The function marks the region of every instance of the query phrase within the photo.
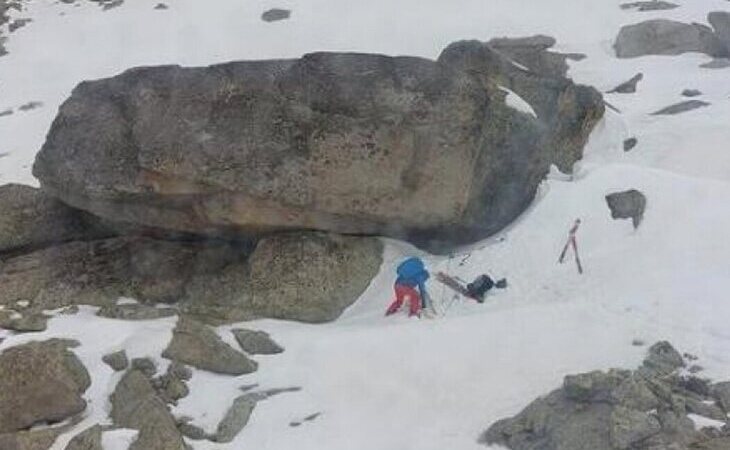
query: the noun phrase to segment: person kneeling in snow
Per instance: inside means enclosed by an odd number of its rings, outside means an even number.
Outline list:
[[[401,308],[404,301],[408,298],[409,304],[409,316],[419,315],[422,308],[425,307],[424,302],[427,297],[427,293],[425,287],[425,283],[428,279],[430,275],[426,270],[423,261],[419,258],[413,257],[405,260],[398,266],[396,271],[398,276],[395,282],[394,287],[396,299],[392,303],[386,311],[386,317],[395,313]]]

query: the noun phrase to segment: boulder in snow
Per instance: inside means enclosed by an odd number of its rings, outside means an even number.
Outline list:
[[[700,108],[705,107],[710,105],[710,103],[699,100],[687,100],[666,107],[652,113],[652,115],[674,115],[679,114],[690,111]]]
[[[709,27],[697,23],[689,24],[663,19],[656,19],[622,27],[614,44],[614,48],[619,58],[629,58],[647,55],[675,55],[688,52],[698,52],[720,57],[726,55],[726,48]]]
[[[679,7],[677,4],[665,1],[659,0],[650,0],[648,1],[640,1],[634,2],[624,3],[620,5],[621,9],[634,9],[642,12],[647,11],[668,10],[673,9]]]
[[[636,137],[632,137],[625,140],[624,140],[623,144],[623,148],[625,152],[631,151],[638,144],[638,140]]]
[[[702,92],[696,89],[686,89],[682,91],[681,95],[685,97],[694,97],[702,95]]]
[[[266,22],[272,22],[284,20],[289,19],[291,15],[291,11],[287,9],[277,8],[272,8],[262,13],[261,19]]]
[[[103,450],[102,443],[102,430],[101,426],[97,424],[83,431],[70,440],[64,450]]]
[[[611,93],[636,93],[637,84],[643,79],[643,73],[638,73],[629,80],[620,84],[613,89],[608,92]]]
[[[266,332],[243,329],[233,329],[232,332],[236,340],[244,352],[252,355],[261,354],[268,354],[266,355],[282,353],[285,350],[275,342]]]
[[[714,58],[714,59],[706,63],[700,65],[701,68],[714,69],[722,69],[730,67],[730,58]]]
[[[632,219],[633,226],[637,229],[642,220],[646,206],[646,198],[643,193],[634,189],[610,194],[605,197],[613,219]]]
[[[125,351],[121,350],[103,356],[101,360],[115,371],[121,371],[126,370],[129,365],[129,361]]]

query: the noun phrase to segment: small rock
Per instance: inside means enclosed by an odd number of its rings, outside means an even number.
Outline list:
[[[65,450],[103,450],[102,443],[102,430],[101,426],[97,424],[89,428],[77,435],[69,442],[65,448]]]
[[[153,8],[156,10],[165,10],[169,9],[169,6],[167,4],[163,3],[159,3]]]
[[[625,152],[627,152],[633,149],[638,143],[638,139],[634,137],[624,140],[623,144],[623,148]]]
[[[208,439],[209,437],[204,429],[191,423],[192,419],[188,418],[183,418],[178,421],[177,425],[178,429],[182,435],[190,439],[195,440],[201,440]]]
[[[694,97],[702,95],[702,92],[696,89],[686,89],[682,91],[681,95],[687,97]]]
[[[680,353],[675,349],[666,341],[655,343],[649,350],[649,354],[645,359],[639,371],[647,374],[658,376],[668,375],[685,366],[685,363]]]
[[[268,355],[281,353],[285,350],[269,337],[267,332],[242,329],[233,329],[232,332],[243,351],[251,355],[262,354]]]
[[[0,111],[0,117],[8,116],[13,114],[13,110],[11,109],[5,109],[7,110]]]
[[[132,369],[138,370],[144,375],[149,378],[152,378],[156,374],[157,370],[156,364],[152,359],[148,358],[134,358],[131,362]]]
[[[654,115],[673,115],[682,113],[696,109],[708,106],[711,104],[709,103],[698,100],[689,100],[677,103],[661,109],[651,114]]]
[[[672,3],[664,1],[658,0],[653,0],[649,1],[641,1],[626,3],[620,5],[621,9],[635,9],[642,12],[649,11],[664,10],[668,10],[673,9],[679,7],[679,5]]]
[[[40,107],[43,106],[43,103],[39,101],[31,101],[20,106],[18,109],[23,112],[32,110]]]
[[[271,22],[283,20],[290,18],[291,12],[290,10],[277,8],[273,8],[266,11],[262,14],[261,19],[266,22]]]
[[[41,313],[30,313],[20,314],[9,310],[0,311],[0,327],[9,330],[21,333],[46,331],[48,316]]]
[[[29,18],[23,18],[21,19],[17,19],[12,22],[8,25],[8,29],[11,33],[23,27],[29,23],[33,20]]]
[[[115,371],[122,371],[127,369],[129,365],[129,361],[126,354],[127,353],[123,350],[102,356],[102,361],[112,368]]]
[[[78,313],[79,309],[78,305],[72,305],[62,309],[59,313],[59,314],[68,315],[73,315]]]
[[[218,425],[214,441],[220,443],[230,443],[246,425],[248,422],[257,402],[251,398],[251,394],[245,394],[235,399],[232,406],[230,407],[222,421]]]
[[[635,229],[638,227],[643,219],[647,200],[643,193],[634,189],[610,194],[605,197],[613,219],[631,219]]]
[[[697,365],[696,364],[691,366],[688,369],[689,373],[694,374],[696,374],[704,370],[703,366]]]
[[[633,77],[629,80],[619,85],[607,93],[623,93],[621,94],[630,93],[636,93],[638,83],[643,79],[643,73],[639,73]]]
[[[191,379],[193,374],[191,369],[181,363],[177,361],[172,361],[168,367],[167,374],[180,380],[187,381]]]
[[[161,355],[165,358],[178,361],[200,369],[222,374],[239,375],[250,373],[256,371],[257,363],[247,357],[242,353],[235,350],[221,340],[219,336],[209,327],[189,318],[181,317],[178,322],[173,332],[173,337],[168,347]]]
[[[640,339],[634,339],[632,342],[632,346],[643,346],[647,344],[642,340]]]

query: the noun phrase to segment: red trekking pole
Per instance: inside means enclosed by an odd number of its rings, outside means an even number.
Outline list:
[[[576,263],[579,274],[583,274],[583,269],[579,257],[577,245],[576,234],[581,223],[581,219],[576,219],[572,228],[570,229],[568,239],[560,255],[558,262],[562,264],[563,263],[569,247],[573,248]]]

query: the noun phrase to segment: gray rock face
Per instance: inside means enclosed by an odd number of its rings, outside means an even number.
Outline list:
[[[181,362],[200,369],[222,374],[239,375],[250,373],[256,371],[257,363],[223,342],[217,334],[210,328],[189,318],[181,317],[173,333],[173,337],[167,349],[163,352],[162,356],[168,359]]]
[[[642,220],[646,206],[646,198],[643,193],[634,189],[610,194],[605,197],[613,219],[631,219],[635,229],[638,228]]]
[[[527,68],[533,72],[558,78],[566,77],[568,69],[567,59],[568,55],[547,51],[556,44],[556,40],[552,37],[543,35],[532,36],[519,38],[497,38],[490,40],[487,44],[488,47],[506,56],[513,61]]]
[[[679,7],[679,5],[669,2],[658,0],[651,0],[649,1],[642,1],[626,3],[620,5],[621,9],[635,9],[642,12],[646,11],[669,10]]]
[[[97,219],[84,212],[75,210],[44,194],[38,189],[28,186],[13,184],[0,186],[0,253],[38,248],[74,240],[93,239],[112,233],[103,227]]]
[[[711,61],[700,65],[701,68],[714,69],[722,69],[730,67],[730,58],[716,58]]]
[[[260,241],[246,263],[228,265],[212,282],[208,277],[201,277],[190,283],[183,301],[182,308],[185,312],[210,322],[233,322],[265,317],[316,323],[334,320],[363,293],[381,266],[382,260],[382,243],[374,238],[347,237],[320,233],[294,233],[271,236]]]
[[[633,77],[629,80],[619,85],[613,89],[608,92],[610,93],[635,93],[637,89],[637,85],[643,78],[643,73],[639,73]]]
[[[686,390],[694,381],[678,374],[677,370],[684,364],[679,353],[665,341],[653,346],[641,368],[635,372],[613,369],[608,372],[599,371],[566,377],[562,388],[534,401],[515,417],[499,421],[491,426],[480,438],[481,443],[504,446],[512,450],[654,450],[718,449],[728,442],[729,435],[727,427],[720,431],[695,431],[693,423],[686,415],[691,412],[726,422],[727,418],[711,401],[707,395]]]
[[[90,378],[85,368],[75,355],[67,349],[70,342],[55,340],[40,342],[34,342],[6,349],[0,356],[0,433],[5,433],[23,430],[40,423],[56,423],[80,413],[85,409],[86,405],[82,395],[90,385]]]
[[[271,22],[285,20],[290,18],[291,11],[287,9],[273,8],[266,11],[262,14],[261,19],[266,22]]]
[[[250,394],[245,394],[235,399],[233,403],[222,420],[218,425],[214,441],[221,443],[228,443],[234,440],[240,431],[246,426],[255,407],[257,402]]]
[[[30,311],[24,311],[21,313],[11,310],[0,310],[0,328],[6,329],[22,333],[31,332],[38,332],[46,330],[48,317],[42,313]]]
[[[651,114],[654,115],[674,115],[679,114],[700,108],[705,107],[710,105],[710,103],[698,100],[687,100],[661,109]]]
[[[124,320],[152,320],[161,318],[174,316],[178,311],[174,308],[157,307],[143,304],[123,304],[119,305],[108,305],[101,307],[97,313],[97,316]]]
[[[635,148],[638,143],[638,139],[634,137],[624,140],[623,147],[624,151],[626,152],[630,151],[634,148]]]
[[[112,410],[110,415],[115,426],[139,430],[138,439],[130,445],[130,450],[185,450],[186,446],[178,430],[174,419],[163,401],[158,398],[148,378],[136,370],[130,370],[120,380],[111,397]]]
[[[61,428],[46,429],[27,431],[23,431],[15,433],[4,433],[0,434],[0,449],[5,450],[48,450],[57,438],[64,430]]]
[[[708,20],[714,29],[716,34],[725,47],[730,56],[730,12],[724,11],[715,11],[708,14]]]
[[[65,450],[103,450],[102,443],[102,429],[100,425],[94,425],[77,435],[69,442],[65,448]]]
[[[244,260],[249,251],[237,245],[211,242],[171,242],[132,237],[121,237],[88,242],[76,241],[5,259],[0,259],[0,304],[12,306],[18,301],[27,300],[34,309],[53,309],[74,303],[98,305],[111,305],[120,297],[130,297],[149,302],[176,302],[184,293],[186,284],[195,276],[216,273],[232,261]],[[108,309],[119,313],[120,307]]]
[[[675,55],[688,52],[699,52],[719,57],[726,56],[726,48],[709,27],[695,23],[689,24],[662,19],[656,19],[622,27],[616,40],[614,46],[618,58],[630,58],[647,55]]]
[[[261,354],[277,354],[282,352],[285,350],[269,337],[267,332],[242,329],[233,329],[232,332],[234,335],[236,340],[244,352],[252,355]]]
[[[694,97],[702,95],[702,92],[696,89],[684,89],[681,95],[687,97]]]
[[[313,229],[349,234],[381,234],[407,239],[428,247],[472,241],[501,229],[525,209],[552,162],[569,169],[578,158],[591,129],[604,112],[600,94],[564,79],[526,73],[490,47],[476,41],[451,44],[436,61],[407,57],[336,53],[313,53],[296,60],[238,62],[204,68],[158,67],[134,69],[116,77],[80,84],[63,105],[33,168],[44,189],[71,205],[112,220],[207,236],[256,234],[279,230]],[[529,118],[507,106],[497,82],[505,85],[534,105],[541,119]]]
[[[125,351],[121,350],[110,354],[104,355],[101,360],[115,371],[121,371],[126,370],[129,365],[129,361]]]

